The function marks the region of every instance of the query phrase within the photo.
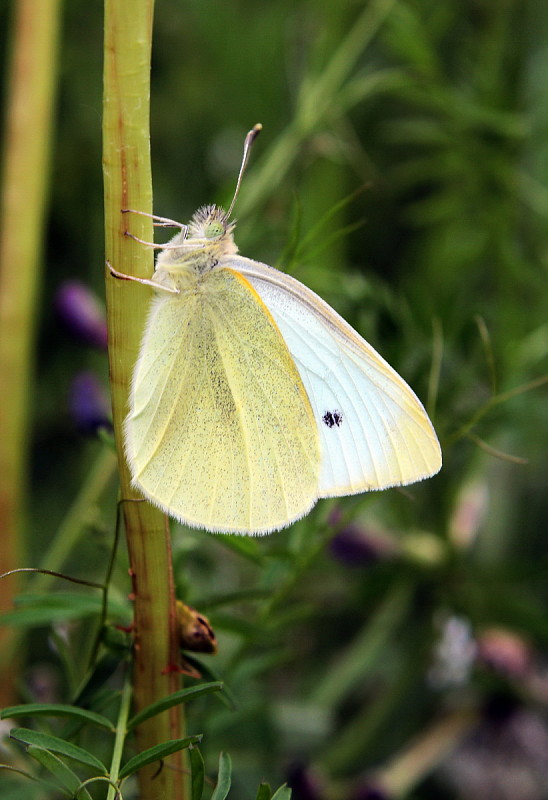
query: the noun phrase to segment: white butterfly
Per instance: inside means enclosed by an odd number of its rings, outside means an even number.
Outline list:
[[[315,293],[287,274],[239,255],[234,240],[230,212],[213,205],[201,208],[159,254],[152,280],[130,278],[110,269],[113,275],[151,285],[156,289],[134,372],[128,415],[125,424],[125,445],[133,483],[147,499],[183,523],[212,531],[261,534],[285,527],[308,512],[320,497],[347,495],[411,483],[433,475],[441,468],[441,453],[436,434],[422,405],[408,385],[361,336]],[[251,144],[260,129],[258,125],[247,136],[238,188]]]

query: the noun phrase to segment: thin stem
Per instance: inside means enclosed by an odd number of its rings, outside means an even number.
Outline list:
[[[374,0],[366,4],[364,10],[332,56],[329,62],[318,75],[311,75],[303,82],[293,120],[270,150],[268,159],[256,167],[246,179],[245,194],[239,199],[238,212],[241,217],[264,200],[265,195],[272,193],[273,188],[279,185],[292,167],[304,141],[337,112],[340,92],[358,61],[392,10],[396,0]]]
[[[127,724],[130,712],[132,695],[132,687],[130,670],[127,669],[122,690],[120,707],[118,715],[114,745],[109,774],[109,778],[112,782],[109,786],[107,800],[116,800],[116,796],[117,792],[115,786],[117,785],[123,753],[127,731]]]
[[[465,423],[453,434],[449,437],[448,444],[452,444],[462,438],[468,435],[478,422],[493,408],[501,404],[514,397],[540,387],[548,382],[548,375],[544,375],[534,380],[492,397],[472,415],[472,417]]]
[[[436,318],[432,322],[433,334],[433,348],[431,365],[428,384],[427,403],[427,408],[429,415],[433,417],[435,413],[435,409],[438,395],[443,355],[443,332],[440,320]]]
[[[42,560],[42,565],[47,565],[49,569],[31,570],[33,574],[25,588],[27,592],[38,593],[45,591],[51,583],[49,577],[57,575],[76,544],[89,516],[89,510],[96,502],[108,483],[112,480],[116,465],[116,458],[110,446],[104,444],[85,480],[52,541]],[[24,635],[23,629],[13,629],[11,638],[0,650],[0,668],[13,657],[13,653],[19,646]],[[62,575],[64,579],[71,580],[70,576]]]
[[[424,733],[420,735],[399,753],[374,776],[389,797],[406,797],[412,789],[432,771],[448,753],[454,750],[459,743],[477,726],[479,718],[475,710],[459,710],[436,722]]]

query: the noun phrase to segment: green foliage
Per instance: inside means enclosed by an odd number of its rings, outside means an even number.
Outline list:
[[[30,745],[27,750],[28,754],[39,762],[48,771],[54,776],[66,791],[66,796],[71,797],[80,797],[84,800],[92,800],[89,792],[83,787],[79,778],[61,759],[49,750],[35,745]]]
[[[79,720],[84,723],[91,723],[112,731],[112,725],[109,719],[101,715],[75,706],[60,704],[48,704],[28,703],[23,705],[8,707],[4,708],[0,713],[0,718],[5,719],[24,717],[48,716],[74,718]]]
[[[202,737],[200,735],[165,742],[143,751],[136,756],[132,758],[125,764],[120,772],[120,778],[122,779],[136,772],[140,769],[147,765],[156,763],[175,752],[201,742]]]
[[[223,686],[220,681],[215,683],[206,683],[178,691],[161,699],[157,702],[145,708],[129,720],[127,724],[128,731],[155,715],[172,707],[203,695],[220,690]]]
[[[191,768],[191,794],[192,800],[201,800],[203,794],[205,781],[205,763],[200,751],[197,747],[191,747],[189,750],[189,756]]]
[[[0,782],[2,798],[103,797],[121,783],[124,800],[135,797],[134,770],[188,747],[191,800],[234,798],[289,800],[288,780],[295,800],[303,796],[302,781],[309,780],[318,798],[353,797],[371,783],[390,795],[417,799],[501,796],[468,738],[478,736],[508,781],[521,770],[546,791],[548,777],[514,729],[526,713],[535,723],[539,743],[548,745],[543,664],[548,648],[546,558],[546,407],[548,143],[547,10],[541,0],[499,3],[426,0],[353,4],[307,2],[233,3],[157,0],[152,82],[152,143],[156,213],[186,220],[202,202],[227,202],[234,184],[244,132],[258,120],[264,124],[242,187],[236,236],[242,254],[286,267],[334,306],[395,366],[429,407],[444,450],[444,466],[437,478],[406,489],[323,502],[290,529],[259,540],[172,527],[177,595],[209,617],[219,642],[219,655],[184,656],[200,677],[188,677],[187,688],[132,717],[121,698],[131,646],[129,592],[126,554],[119,546],[109,575],[105,627],[101,594],[88,586],[69,592],[60,578],[26,584],[16,608],[2,613],[2,624],[31,633],[20,653],[22,705],[5,708],[2,718],[25,718],[29,728],[14,729]],[[69,413],[70,384],[78,370],[94,370],[106,384],[107,358],[65,333],[54,312],[54,295],[62,280],[78,278],[102,294],[103,266],[100,132],[102,19],[100,5],[73,0],[66,5],[49,223],[34,397],[27,563],[104,584],[114,536],[117,491],[103,442],[78,432]],[[187,709],[187,737],[136,754],[131,730],[137,722],[193,698]],[[492,708],[509,712],[500,722],[513,748],[515,774],[493,731]],[[444,754],[429,748],[440,716],[447,720]],[[112,771],[115,731],[120,734],[119,771]],[[461,709],[472,709],[471,722],[459,726]]]
[[[102,762],[93,755],[82,748],[64,740],[64,739],[24,728],[15,728],[10,734],[12,738],[25,744],[38,747],[53,753],[58,753],[80,764],[88,767],[102,774],[106,773],[106,768]]]
[[[219,757],[219,765],[216,785],[212,795],[211,800],[225,800],[230,790],[231,785],[232,765],[230,757],[227,753],[221,753]]]

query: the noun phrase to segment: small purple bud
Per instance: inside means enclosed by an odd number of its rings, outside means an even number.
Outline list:
[[[112,429],[112,423],[110,417],[110,405],[106,391],[96,375],[92,372],[81,372],[73,380],[70,393],[70,412],[77,428],[81,433],[94,434],[100,428]]]
[[[287,775],[287,785],[291,788],[293,800],[320,800],[323,796],[320,785],[319,780],[310,768],[301,763],[294,763],[289,767]]]
[[[28,669],[25,676],[26,690],[30,695],[34,701],[41,703],[58,703],[62,701],[60,682],[58,672],[49,664],[42,664],[38,663]]]
[[[485,667],[495,672],[510,678],[518,679],[527,677],[531,670],[533,659],[533,654],[530,647],[523,637],[511,631],[500,628],[489,628],[479,634],[477,640],[477,661]]]
[[[83,342],[99,349],[107,350],[107,326],[104,311],[96,295],[84,284],[75,280],[69,280],[61,284],[56,293],[55,300],[55,306],[58,315],[67,329]]]
[[[367,781],[356,788],[355,792],[352,796],[352,800],[390,800],[390,797],[384,789],[374,783]]]
[[[349,566],[356,566],[360,567],[373,565],[394,555],[397,551],[396,544],[387,537],[365,529],[356,524],[348,524],[337,533],[329,543],[329,550],[334,559]]]

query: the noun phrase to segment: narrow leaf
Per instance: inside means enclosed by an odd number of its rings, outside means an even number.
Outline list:
[[[82,800],[92,800],[88,790],[82,787],[79,794],[78,791],[81,786],[81,780],[60,758],[49,751],[35,745],[30,745],[27,750],[28,754],[41,764],[44,767],[68,790],[66,794],[70,797],[84,798]]]
[[[256,797],[256,800],[271,800],[271,789],[269,784],[262,782],[259,786]]]
[[[197,599],[192,601],[195,608],[199,608],[203,612],[216,608],[228,605],[234,605],[268,598],[271,593],[269,590],[253,588],[207,597]]]
[[[280,786],[273,796],[271,800],[291,800],[292,790],[286,784],[282,784],[284,785]]]
[[[70,705],[60,704],[46,704],[31,703],[23,705],[19,705],[5,708],[0,711],[0,719],[28,716],[55,716],[75,718],[85,722],[103,727],[109,730],[114,730],[113,726],[110,720],[102,715]]]
[[[237,534],[213,534],[216,542],[221,542],[231,550],[257,564],[263,564],[264,558],[259,548],[257,540],[248,536],[241,536]]]
[[[85,610],[80,607],[68,608],[46,607],[40,608],[37,606],[14,609],[0,615],[0,624],[8,626],[19,627],[36,627],[53,624],[57,622],[80,619],[98,614],[98,609],[91,609]]]
[[[223,687],[222,681],[201,684],[175,692],[148,706],[130,719],[127,726],[128,731],[150,718],[178,704],[184,703],[197,697],[216,691],[220,691]]]
[[[54,592],[47,594],[28,592],[18,596],[16,600],[17,608],[34,607],[32,608],[41,607],[66,609],[79,608],[85,611],[90,610],[96,610],[100,608],[102,601],[98,594],[90,594],[82,592]]]
[[[172,740],[163,743],[147,749],[129,760],[120,771],[119,778],[124,778],[132,774],[147,765],[160,760],[180,750],[187,748],[191,745],[200,743],[202,739],[202,734],[194,736]]]
[[[22,595],[17,598],[17,608],[0,614],[0,624],[24,627],[35,627],[46,624],[52,624],[58,621],[80,619],[96,615],[101,612],[102,604],[102,596],[80,593],[59,592],[48,595],[30,594]],[[113,614],[120,616],[127,612],[127,606],[111,601],[109,607]]]
[[[185,651],[185,660],[199,672],[203,678],[209,679],[212,682],[222,682],[223,686],[222,691],[215,696],[224,704],[228,706],[231,710],[235,710],[238,705],[237,699],[232,691],[228,686],[225,681],[220,681],[220,675],[210,665],[199,659]]]
[[[205,775],[205,769],[204,760],[200,751],[197,747],[189,747],[189,753],[191,768],[191,794],[192,800],[201,800],[203,794]]]
[[[232,766],[230,756],[226,753],[220,753],[218,775],[216,786],[211,797],[211,800],[225,800],[229,792],[231,784],[231,778]]]
[[[34,745],[61,754],[89,767],[95,771],[103,775],[107,774],[107,770],[104,764],[92,754],[80,747],[57,737],[39,732],[23,728],[16,728],[11,731],[10,737],[25,744]]]
[[[231,614],[221,614],[217,613],[215,619],[215,627],[216,631],[223,630],[250,638],[252,637],[259,638],[264,632],[264,627],[258,623],[254,623]]]
[[[8,764],[0,763],[0,771],[5,770],[8,774],[13,773],[23,776],[33,782],[25,791],[25,800],[31,800],[38,795],[35,793],[39,792],[39,796],[40,800],[43,796],[43,787],[47,788],[52,796],[59,792],[59,786],[51,781],[35,776],[24,770]],[[7,782],[9,779],[3,781],[2,786],[2,800],[20,800],[21,796],[21,787],[19,782],[15,785],[8,787]]]

